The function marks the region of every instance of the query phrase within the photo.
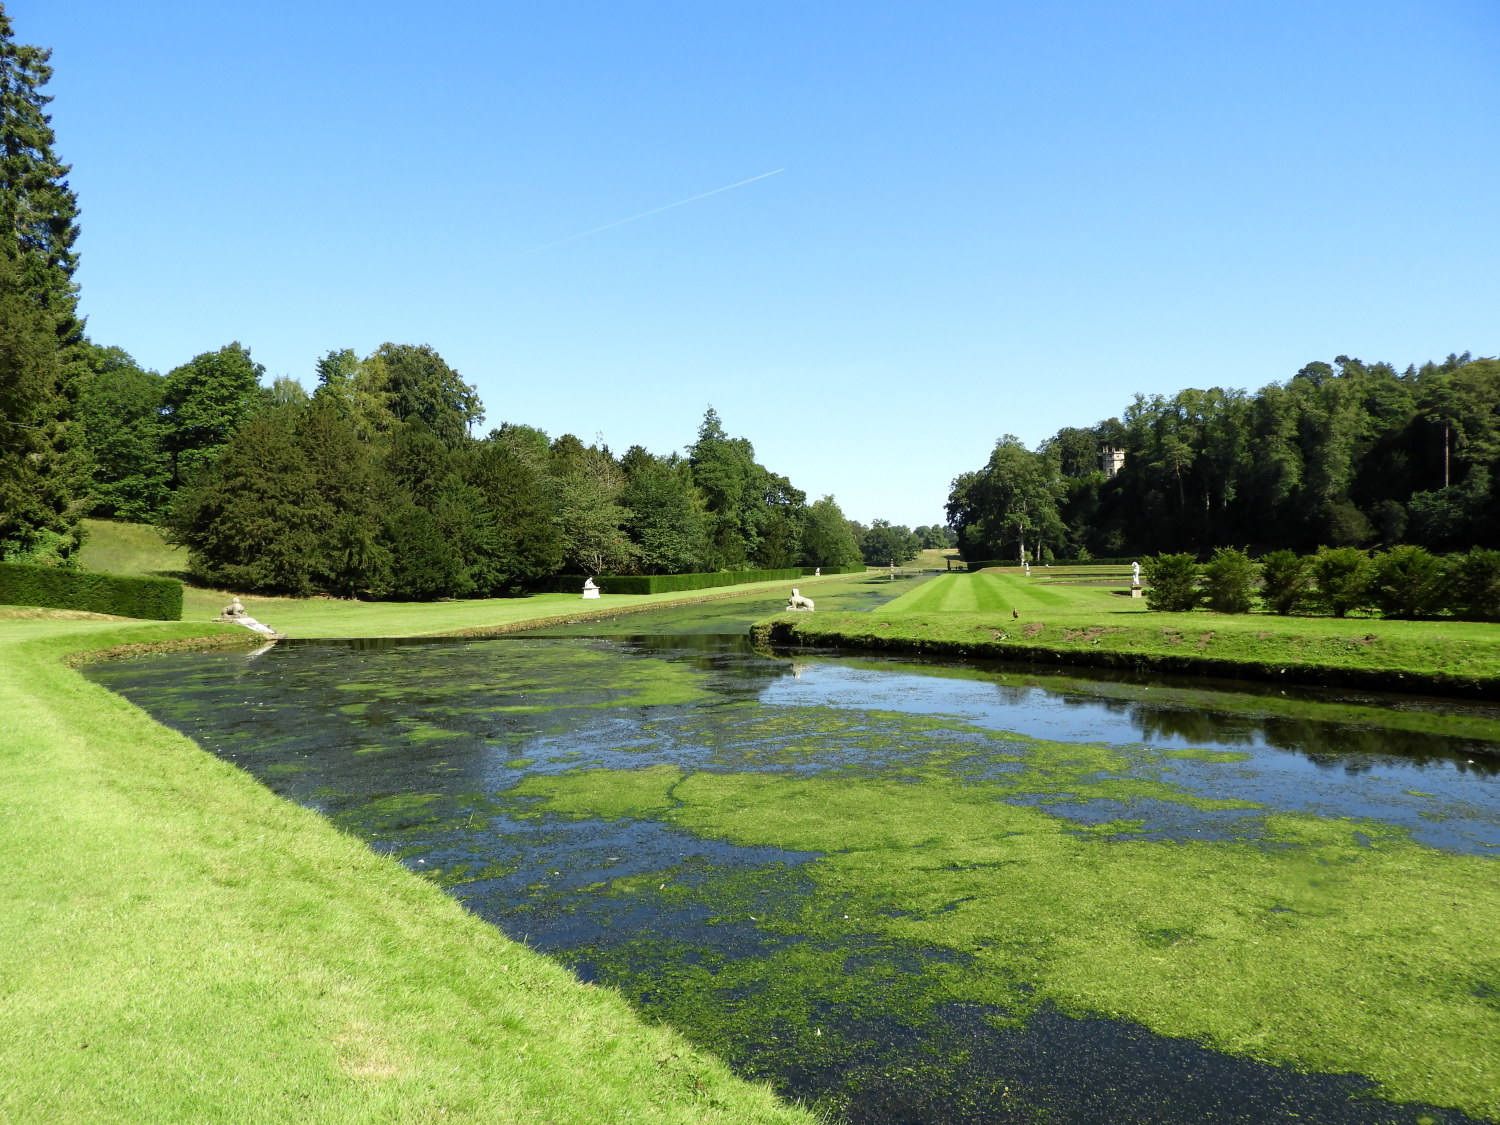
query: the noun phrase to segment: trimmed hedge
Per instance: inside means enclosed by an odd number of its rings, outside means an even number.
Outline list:
[[[181,620],[184,585],[178,579],[130,577],[0,562],[0,604],[68,609],[152,620]]]
[[[1052,558],[1045,563],[1032,562],[1032,569],[1043,569],[1048,565],[1057,567],[1088,566],[1102,565],[1107,566],[1126,566],[1135,561],[1140,561],[1143,556],[1117,558],[1103,557],[1078,560],[1068,560]],[[1019,568],[1021,564],[1017,558],[994,560],[977,560],[964,563],[969,573],[992,567]]]
[[[813,575],[815,567],[802,567],[768,570],[730,571],[663,575],[601,576],[594,579],[604,593],[634,595],[686,591],[767,581],[794,580]],[[558,575],[543,580],[533,587],[537,592],[581,593],[585,575]],[[822,567],[823,575],[865,572],[866,567],[858,566]]]

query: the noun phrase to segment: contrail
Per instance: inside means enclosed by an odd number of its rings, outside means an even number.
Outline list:
[[[786,169],[781,168],[740,181],[612,222],[557,240],[519,251],[496,260],[493,264],[497,264],[557,246],[684,205],[775,175]]]

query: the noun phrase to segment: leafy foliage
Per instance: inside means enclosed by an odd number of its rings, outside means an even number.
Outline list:
[[[122,576],[0,562],[0,604],[49,607],[156,620],[178,620],[182,617],[183,583],[175,579]]]
[[[1363,608],[1368,605],[1373,572],[1368,554],[1358,548],[1348,547],[1335,548],[1323,547],[1312,559],[1310,568],[1314,583],[1313,603],[1322,611],[1336,617],[1344,617],[1351,611]]]
[[[1311,590],[1311,557],[1300,556],[1287,548],[1268,553],[1261,559],[1262,599],[1266,607],[1276,613],[1285,616],[1306,608]]]
[[[1195,558],[1189,554],[1163,554],[1147,559],[1142,569],[1145,588],[1145,599],[1149,609],[1155,611],[1176,612],[1192,610],[1200,600],[1198,585],[1198,569]]]
[[[1253,602],[1252,589],[1258,568],[1243,551],[1233,548],[1219,548],[1202,568],[1204,600],[1208,608],[1216,612],[1236,614],[1249,612]]]

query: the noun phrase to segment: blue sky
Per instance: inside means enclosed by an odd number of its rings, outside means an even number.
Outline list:
[[[691,442],[708,403],[774,469],[814,497],[833,492],[851,518],[940,523],[950,479],[981,464],[1004,432],[1028,442],[1120,413],[1134,392],[1170,394],[1185,386],[1258,387],[1340,353],[1403,365],[1460,351],[1500,354],[1500,7],[1491,0],[1009,3],[514,3],[309,0],[248,5],[102,0],[8,0],[18,40],[54,47],[53,123],[84,212],[79,281],[91,336],[161,371],[237,338],[269,369],[314,384],[314,361],[331,348],[429,342],[481,392],[491,425],[510,420],[665,453]],[[778,174],[545,249],[534,248],[777,169]]]

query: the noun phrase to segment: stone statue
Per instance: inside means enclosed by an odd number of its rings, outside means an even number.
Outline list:
[[[586,600],[600,598],[600,589],[594,582],[592,577],[587,577],[582,590],[582,598]]]
[[[814,611],[814,600],[800,595],[798,588],[793,588],[786,610],[791,611]]]
[[[1141,580],[1140,575],[1141,569],[1139,561],[1132,562],[1132,587],[1141,587]]]
[[[815,567],[815,577],[820,577],[821,573],[821,567]]]
[[[228,606],[224,607],[216,621],[222,623],[232,623],[248,628],[263,635],[275,638],[280,636],[274,629],[250,617],[237,595]]]

